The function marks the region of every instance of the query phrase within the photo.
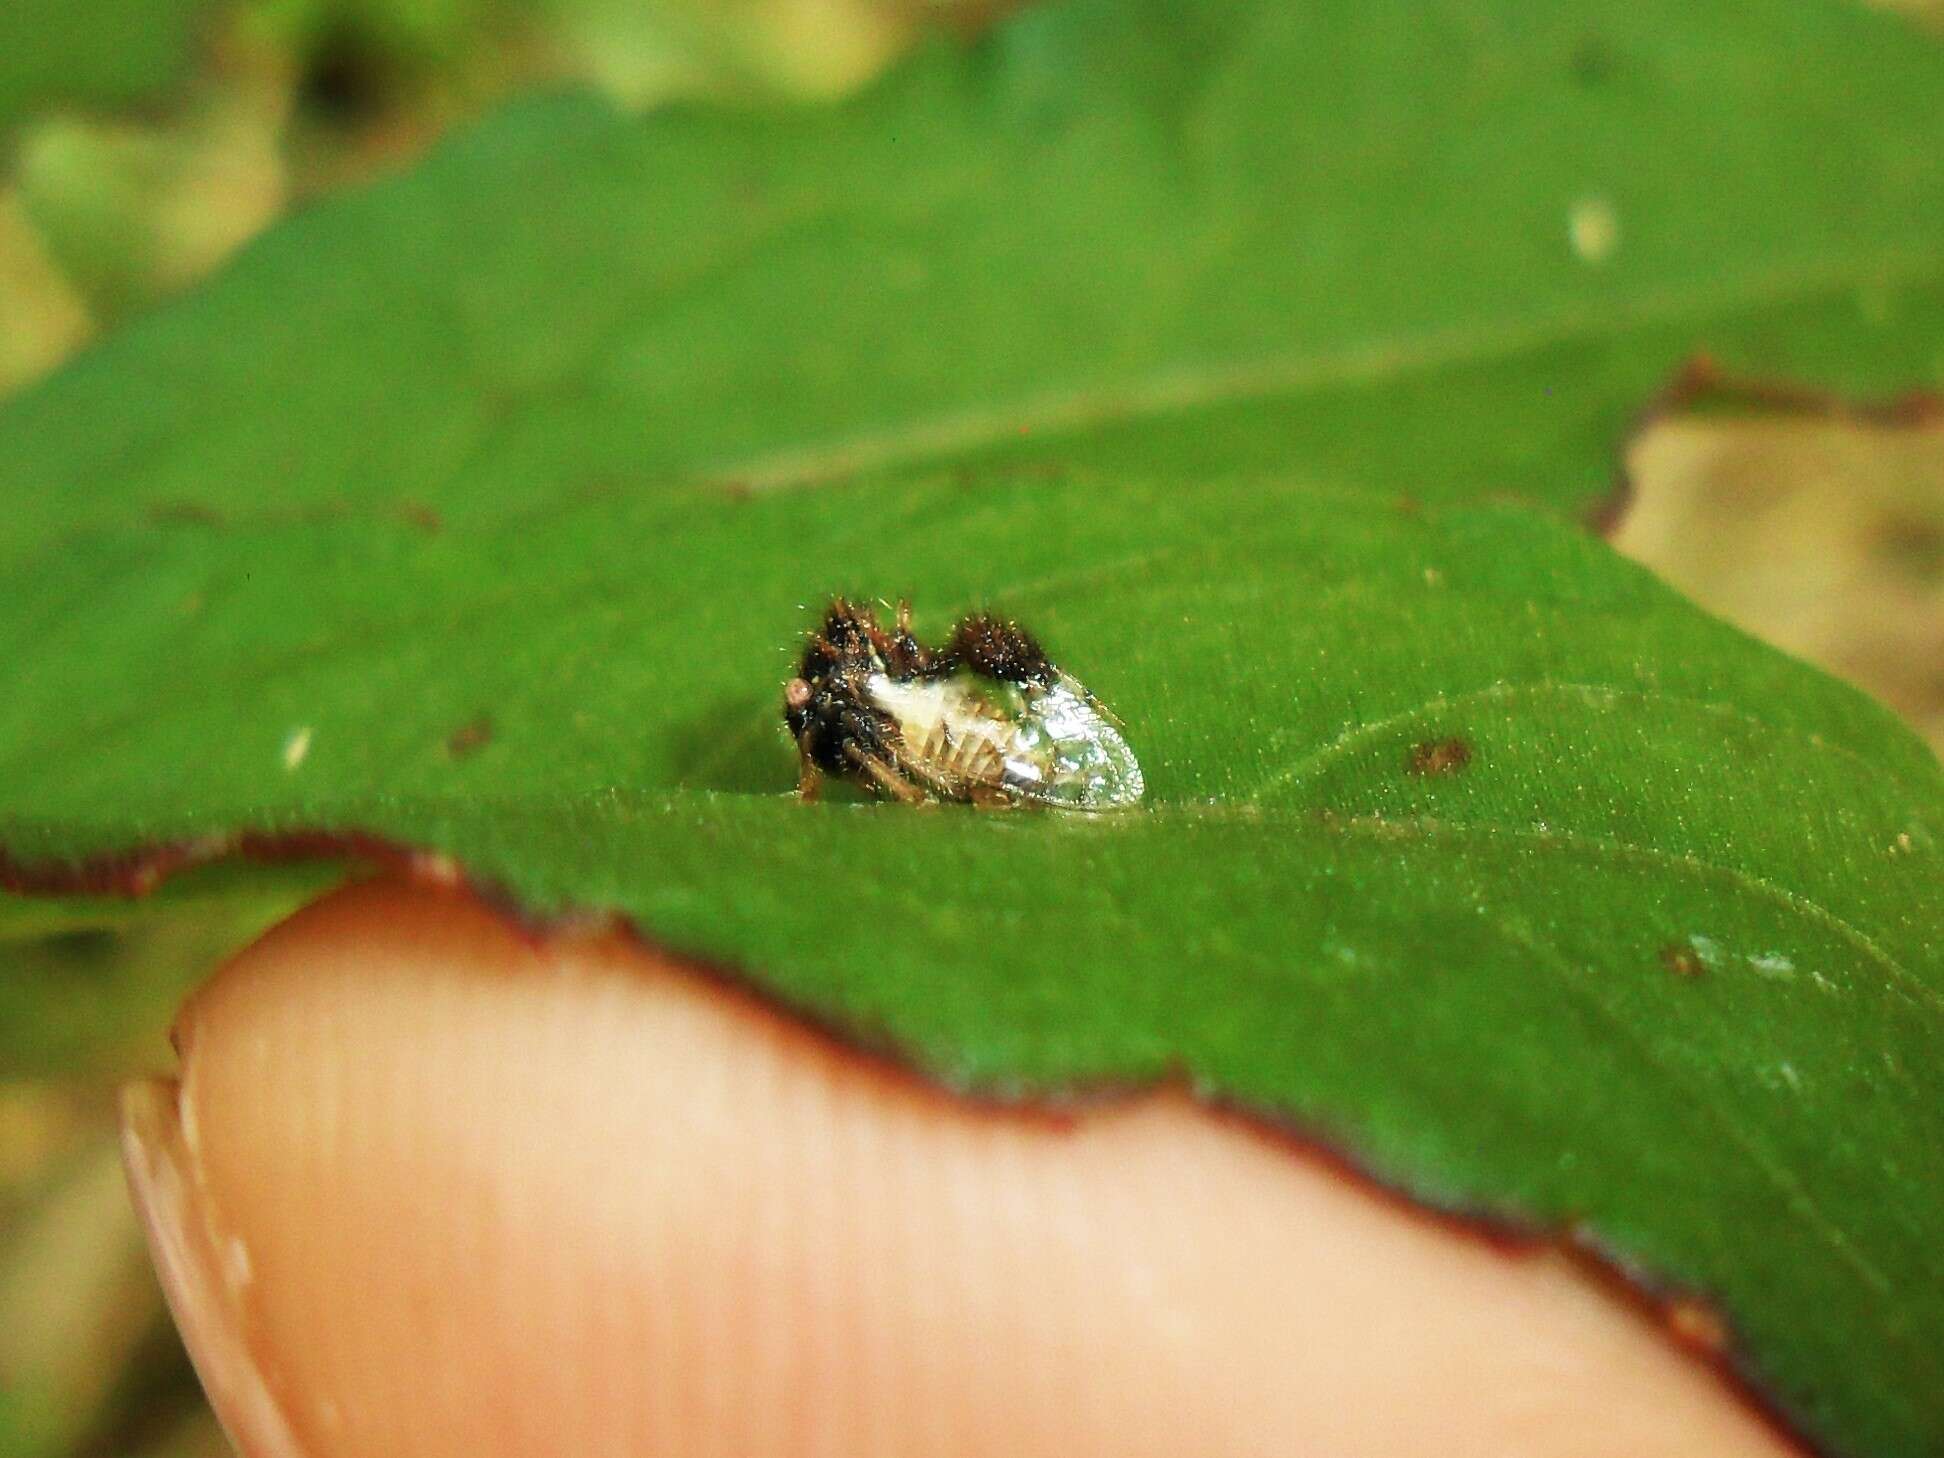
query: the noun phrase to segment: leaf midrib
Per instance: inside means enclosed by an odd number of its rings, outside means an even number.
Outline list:
[[[1312,395],[1500,361],[1577,344],[1611,342],[1635,333],[1733,316],[1763,307],[1783,307],[1867,285],[1906,286],[1944,281],[1944,253],[1901,249],[1832,263],[1783,267],[1729,284],[1717,282],[1648,291],[1614,304],[1582,305],[1509,325],[1461,325],[1319,352],[1297,351],[1232,362],[1176,362],[1123,384],[1067,385],[1008,403],[960,408],[830,439],[817,445],[719,461],[694,473],[745,491],[769,491],[823,484],[866,473],[890,473],[996,446],[1025,432],[1037,436],[1070,434],[1244,400]]]

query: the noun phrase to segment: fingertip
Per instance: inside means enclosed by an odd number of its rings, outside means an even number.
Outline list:
[[[1788,1449],[1649,1324],[1554,1257],[1516,1257],[1416,1214],[1236,1120],[1166,1094],[1061,1121],[971,1106],[853,1054],[697,972],[611,933],[533,938],[459,893],[380,882],[340,892],[272,933],[196,994],[180,1020],[181,1084],[135,1087],[124,1101],[129,1167],[171,1299],[214,1402],[249,1458],[492,1458],[567,1453],[637,1458],[953,1458],[977,1454],[1215,1458],[1277,1450],[1375,1454],[1776,1455]]]

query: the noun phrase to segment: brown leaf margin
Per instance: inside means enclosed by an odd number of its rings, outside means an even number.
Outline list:
[[[1637,412],[1616,445],[1613,487],[1586,510],[1582,521],[1593,534],[1610,541],[1634,504],[1638,489],[1626,464],[1634,445],[1653,427],[1670,420],[1711,411],[1727,417],[1776,416],[1916,429],[1944,429],[1944,391],[1920,386],[1882,399],[1854,399],[1836,390],[1778,377],[1765,377],[1726,370],[1706,352],[1690,356]]]
[[[1294,1120],[1220,1096],[1179,1067],[1144,1082],[1104,1083],[1020,1095],[1002,1091],[947,1087],[927,1074],[891,1039],[768,991],[746,968],[665,950],[629,919],[607,909],[573,908],[547,915],[535,914],[508,886],[471,873],[452,854],[353,829],[211,834],[64,862],[23,862],[0,845],[0,892],[20,897],[93,896],[143,899],[179,873],[227,860],[270,865],[322,860],[348,862],[346,882],[365,872],[468,895],[495,911],[535,947],[552,938],[618,934],[756,1013],[801,1027],[925,1099],[942,1101],[958,1112],[1042,1120],[1056,1128],[1070,1128],[1082,1114],[1143,1094],[1171,1090],[1184,1093],[1218,1119],[1291,1155],[1313,1161],[1376,1201],[1514,1260],[1557,1255],[1608,1297],[1628,1308],[1711,1373],[1722,1389],[1782,1444],[1812,1458],[1844,1458],[1797,1427],[1779,1399],[1764,1386],[1728,1317],[1706,1293],[1667,1282],[1610,1246],[1584,1217],[1549,1224],[1482,1207],[1415,1198],[1360,1163],[1351,1151]]]

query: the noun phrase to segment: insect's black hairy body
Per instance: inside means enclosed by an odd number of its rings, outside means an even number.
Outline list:
[[[1053,683],[1059,674],[1031,635],[1011,622],[981,613],[961,619],[943,647],[931,649],[918,642],[908,627],[908,605],[901,605],[893,628],[884,628],[870,608],[838,597],[829,605],[819,629],[810,635],[786,698],[784,720],[806,767],[855,780],[874,792],[905,798],[922,798],[922,791],[907,789],[914,757],[894,717],[873,704],[865,684],[877,675],[901,684],[943,680],[964,671],[1011,684]]]
[[[941,655],[942,671],[950,674],[962,667],[986,677],[1013,683],[1038,683],[1051,686],[1058,673],[1033,637],[1013,622],[980,613],[961,619]]]

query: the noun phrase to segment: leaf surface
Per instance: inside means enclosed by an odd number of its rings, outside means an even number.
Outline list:
[[[290,221],[201,294],[151,317],[2,412],[0,837],[17,877],[52,879],[146,845],[216,853],[240,835],[369,837],[443,852],[537,912],[597,907],[957,1086],[1009,1097],[1168,1078],[1326,1142],[1417,1199],[1594,1246],[1651,1284],[1718,1305],[1746,1374],[1832,1452],[1923,1454],[1944,1430],[1944,1279],[1935,1204],[1944,1183],[1943,773],[1920,742],[1865,698],[1709,619],[1564,521],[1604,489],[1619,428],[1656,380],[1696,347],[1860,389],[1938,379],[1944,279],[1944,57],[1881,16],[1792,0],[1703,15],[1670,2],[1585,6],[1568,21],[1514,2],[1428,6],[1412,27],[1349,0],[1300,7],[1071,7],[1027,17],[972,54],[933,53],[856,103],[821,116],[671,114],[636,122],[572,99],[510,110],[406,176]],[[1015,613],[1125,721],[1151,788],[1141,812],[1092,818],[796,803],[778,692],[817,605],[830,592],[913,597],[928,636],[977,605]],[[1574,251],[1575,208],[1600,199],[1619,240]]]

